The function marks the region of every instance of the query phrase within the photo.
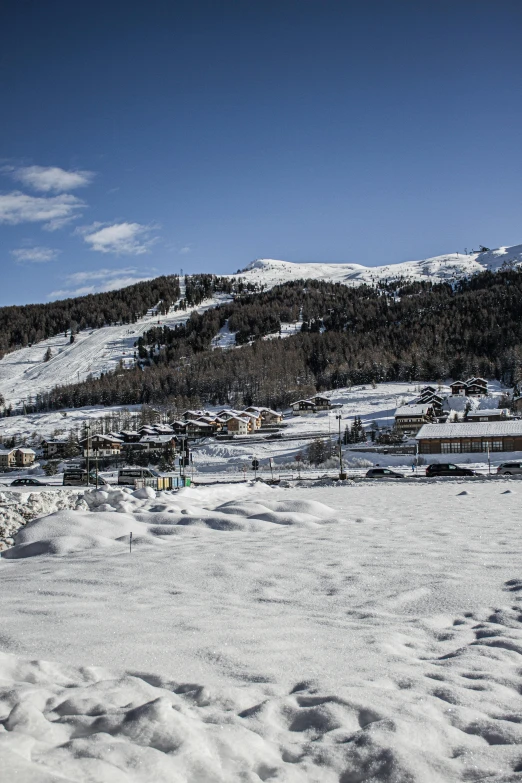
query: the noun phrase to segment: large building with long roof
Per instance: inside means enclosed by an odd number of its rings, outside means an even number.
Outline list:
[[[417,434],[416,438],[419,454],[451,454],[481,452],[503,452],[522,451],[522,420],[514,420],[506,419],[501,421],[475,422],[435,424],[424,424]]]

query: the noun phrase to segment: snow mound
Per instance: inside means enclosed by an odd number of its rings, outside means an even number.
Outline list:
[[[116,548],[120,550],[127,549],[131,532],[136,545],[160,545],[185,528],[202,528],[217,531],[263,532],[276,529],[281,526],[313,528],[334,521],[336,512],[331,508],[317,501],[291,500],[267,500],[262,503],[249,500],[224,502],[210,508],[198,504],[186,505],[186,497],[181,493],[159,492],[148,487],[133,491],[124,488],[111,491],[97,489],[84,492],[81,509],[58,511],[30,522],[15,535],[14,546],[3,553],[4,558],[14,559],[45,555],[66,555],[87,550]]]

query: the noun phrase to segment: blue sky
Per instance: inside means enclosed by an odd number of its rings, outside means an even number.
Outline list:
[[[244,0],[117,2],[113,0],[6,0],[0,20],[0,88],[3,102],[0,129],[0,305],[33,302],[129,283],[140,278],[180,271],[234,272],[256,258],[267,257],[296,261],[355,262],[372,265],[416,259],[485,244],[491,247],[521,243],[521,143],[522,3],[514,1],[449,0]]]

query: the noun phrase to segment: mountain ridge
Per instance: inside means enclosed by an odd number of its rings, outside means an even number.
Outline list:
[[[247,282],[270,287],[293,280],[311,278],[329,282],[335,282],[347,285],[372,284],[402,278],[411,280],[435,282],[448,282],[485,271],[497,271],[505,266],[522,266],[522,244],[468,254],[452,253],[419,260],[394,263],[372,267],[351,263],[333,263],[311,262],[302,263],[273,259],[257,259],[234,275],[226,275],[227,277],[242,278]]]

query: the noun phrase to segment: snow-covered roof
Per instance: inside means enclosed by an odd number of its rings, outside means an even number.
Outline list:
[[[480,408],[474,411],[470,411],[468,414],[468,418],[477,418],[483,416],[502,416],[506,417],[509,416],[509,410],[496,408],[497,409],[480,409]]]
[[[395,413],[395,417],[418,416],[422,416],[427,414],[431,407],[430,405],[414,404],[416,405],[408,405],[402,406],[397,409]]]
[[[17,448],[16,450],[24,454],[30,454],[34,455],[36,454],[34,450],[30,448]]]
[[[482,437],[517,436],[522,436],[522,420],[501,420],[503,421],[486,422],[431,424],[424,424],[416,436],[416,440],[431,439],[440,439]]]
[[[6,456],[11,454],[17,449],[13,448],[10,448],[12,449],[0,449],[0,456]]]
[[[175,437],[173,432],[172,434],[166,434],[150,435],[144,436],[140,439],[140,443],[147,443],[151,442],[156,443],[168,443]]]

